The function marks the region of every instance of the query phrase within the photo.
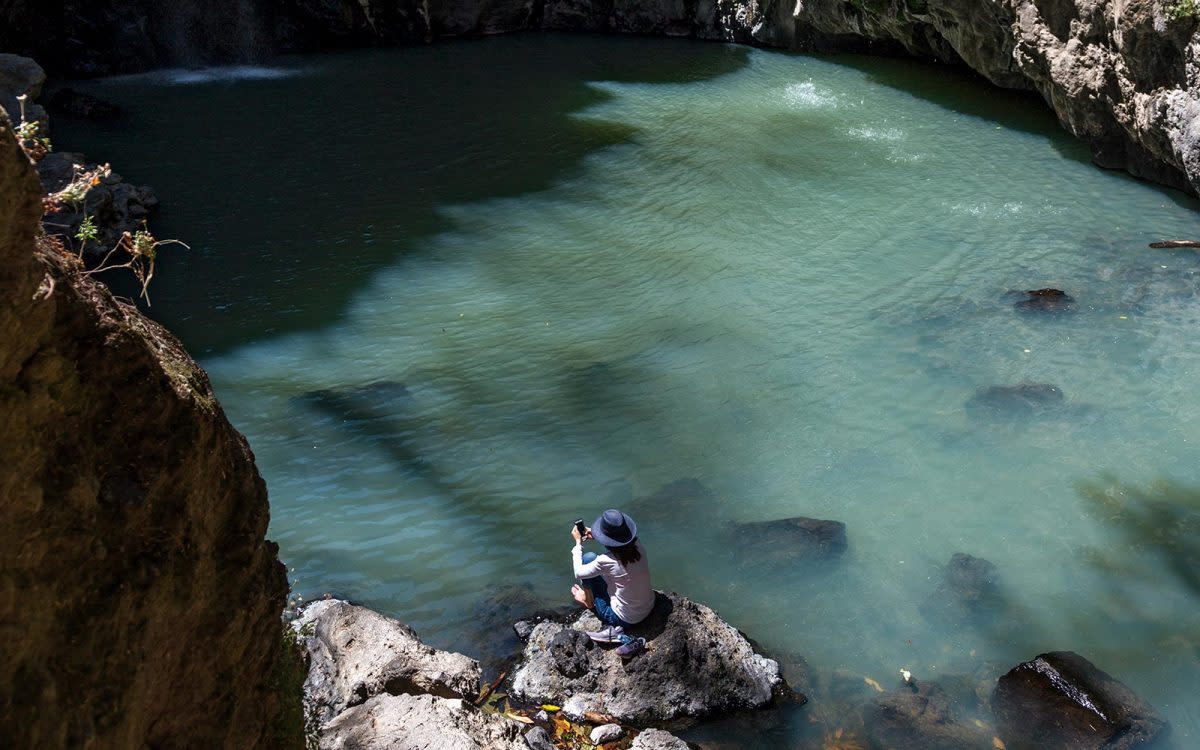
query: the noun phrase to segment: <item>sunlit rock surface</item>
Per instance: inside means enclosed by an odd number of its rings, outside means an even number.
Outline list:
[[[310,711],[322,721],[329,721],[347,708],[360,704],[379,694],[429,694],[445,698],[474,698],[479,692],[481,671],[476,661],[464,655],[435,649],[423,643],[412,630],[398,621],[363,607],[337,600],[321,600],[309,604],[290,625],[302,638],[309,656],[309,669],[304,688]]]
[[[757,653],[748,639],[709,608],[677,594],[660,594],[654,610],[646,620],[627,630],[630,636],[647,638],[647,651],[625,662],[612,649],[593,645],[583,631],[600,629],[599,622],[589,611],[568,624],[544,622],[535,627],[526,646],[522,662],[513,678],[512,694],[528,702],[560,704],[568,716],[582,716],[586,711],[607,715],[623,722],[645,725],[659,722],[709,716],[729,711],[764,707],[792,693],[781,677],[778,663]]]

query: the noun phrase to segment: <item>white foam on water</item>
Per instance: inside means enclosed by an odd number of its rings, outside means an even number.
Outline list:
[[[807,109],[834,108],[839,106],[838,98],[834,94],[827,90],[819,88],[815,83],[810,80],[802,82],[789,84],[784,89],[784,99],[794,107]]]
[[[896,128],[861,126],[852,128],[848,131],[849,135],[860,139],[872,141],[894,142],[899,141],[904,138],[904,132]]]
[[[202,68],[172,68],[112,78],[111,81],[138,81],[160,83],[168,85],[191,85],[218,82],[237,81],[273,80],[291,77],[299,74],[300,70],[254,65],[231,65]]]

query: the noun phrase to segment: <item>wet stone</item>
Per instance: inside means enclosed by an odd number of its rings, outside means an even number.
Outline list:
[[[934,591],[920,608],[927,617],[946,619],[957,622],[980,619],[1000,612],[1007,604],[1000,584],[995,565],[990,561],[959,552],[953,555],[944,570],[942,579]]]
[[[736,523],[731,525],[733,543],[742,559],[751,563],[781,564],[810,561],[830,561],[840,558],[847,549],[846,527],[843,522],[802,517],[794,517],[762,522]]]
[[[1064,651],[1047,653],[1019,665],[1000,678],[992,697],[992,707],[1000,729],[1000,736],[1010,750],[1031,750],[1054,747],[1076,750],[1126,750],[1149,746],[1168,732],[1168,724],[1156,711],[1129,688],[1078,654]]]
[[[1022,312],[1045,313],[1058,313],[1070,311],[1074,308],[1074,299],[1064,291],[1052,287],[1021,292],[1022,298],[1014,303],[1014,308]]]
[[[1056,386],[1044,383],[1027,382],[1009,386],[992,386],[981,388],[966,402],[965,407],[968,413],[980,416],[1001,417],[1034,417],[1060,407],[1066,401],[1063,391]]]
[[[873,747],[890,748],[920,748],[924,750],[987,750],[994,747],[991,735],[963,718],[945,691],[936,683],[922,681],[913,686],[904,687],[881,695],[866,706],[863,716],[865,727]]]

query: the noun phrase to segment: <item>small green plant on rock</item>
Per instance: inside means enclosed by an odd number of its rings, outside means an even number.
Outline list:
[[[119,242],[111,249],[98,266],[83,273],[87,275],[123,268],[131,270],[141,285],[140,297],[149,305],[148,287],[154,275],[157,252],[158,248],[165,245],[177,244],[189,249],[187,245],[179,240],[158,240],[143,224],[143,228],[134,233],[125,232]],[[130,257],[125,263],[108,265],[109,261],[115,253],[122,250]]]
[[[98,239],[98,229],[95,224],[92,216],[88,215],[83,219],[75,236],[75,239],[80,242],[79,253],[81,259],[88,242],[96,242]]]
[[[1164,10],[1167,16],[1174,20],[1194,19],[1200,16],[1200,0],[1175,0],[1174,2],[1170,2],[1164,6]]]

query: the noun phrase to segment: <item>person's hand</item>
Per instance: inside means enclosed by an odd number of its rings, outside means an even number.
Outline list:
[[[579,545],[582,541],[582,537],[577,527],[573,525],[571,529],[571,534],[575,542]]]
[[[585,527],[584,539],[593,539],[592,531],[591,531],[590,527]]]

